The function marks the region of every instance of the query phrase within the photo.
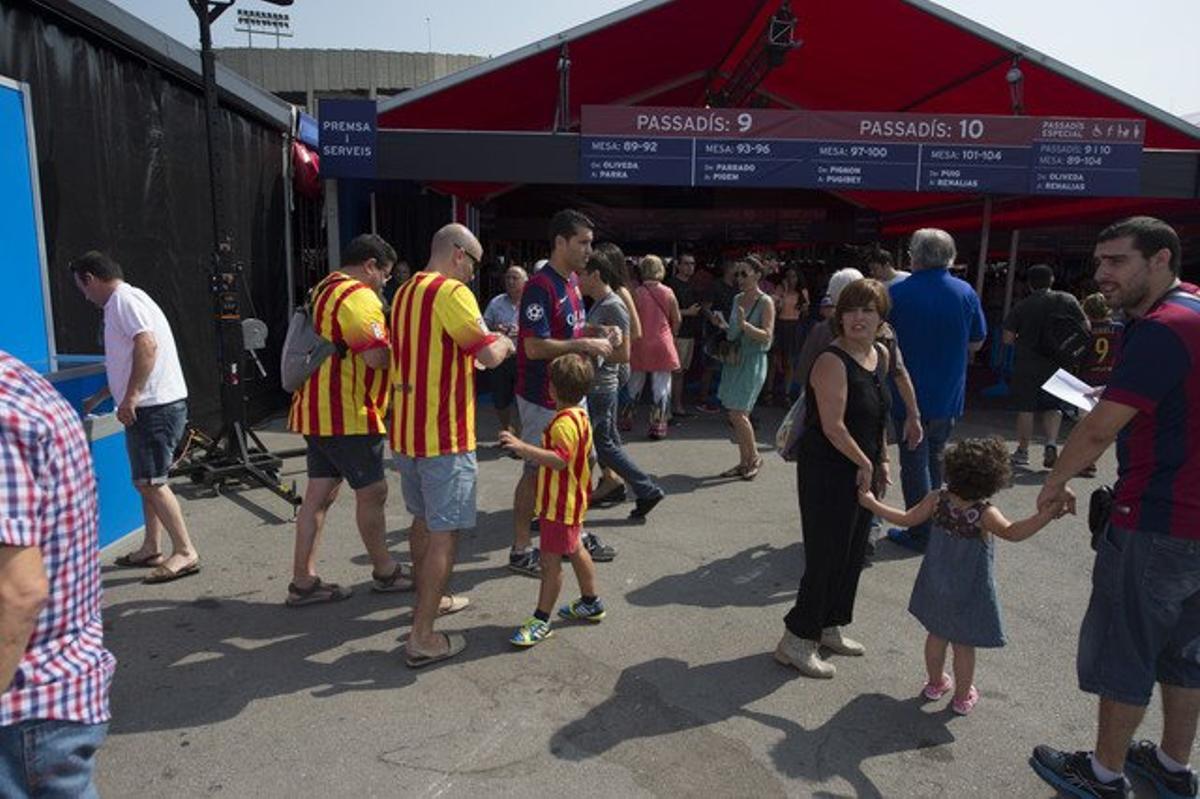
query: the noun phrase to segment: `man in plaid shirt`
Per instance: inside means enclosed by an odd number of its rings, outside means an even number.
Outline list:
[[[7,353],[0,351],[0,689],[0,797],[17,797],[37,795],[96,797],[92,781],[95,752],[105,738],[109,717],[108,693],[116,659],[103,647],[100,603],[101,595],[98,553],[97,493],[89,447],[77,414],[46,380]]]

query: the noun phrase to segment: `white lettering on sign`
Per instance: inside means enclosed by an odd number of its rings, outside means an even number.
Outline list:
[[[640,132],[679,133],[725,133],[731,130],[731,120],[717,113],[701,113],[693,114],[675,113],[653,114],[642,113],[635,116],[635,128]],[[741,114],[738,123],[739,132],[748,132],[750,114]],[[743,124],[742,117],[747,118]]]
[[[923,121],[895,120],[865,120],[860,120],[859,129],[859,134],[865,136],[892,138],[943,139],[952,137],[953,129],[950,124],[941,120]]]
[[[332,120],[322,120],[321,127],[322,131],[345,133],[371,133],[374,129],[370,122],[362,121]]]
[[[323,156],[368,158],[373,157],[373,148],[368,145],[337,145],[330,144],[321,146],[321,152]]]

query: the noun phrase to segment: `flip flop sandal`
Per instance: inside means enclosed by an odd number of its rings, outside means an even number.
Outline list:
[[[157,566],[161,564],[164,558],[162,553],[157,552],[138,558],[134,557],[135,553],[130,553],[117,557],[114,561],[115,565],[122,568],[148,568]]]
[[[741,477],[744,480],[749,481],[754,479],[758,474],[763,464],[763,459],[759,456],[752,466],[742,472]]]
[[[449,605],[439,604],[438,616],[443,616],[455,614],[468,608],[472,601],[468,597],[449,594],[443,599],[449,599]]]
[[[199,573],[200,569],[200,563],[198,560],[184,566],[177,570],[173,570],[165,565],[158,565],[144,578],[143,584],[158,584],[170,582]]]
[[[408,667],[413,669],[422,668],[431,664],[449,659],[461,653],[466,647],[466,638],[460,634],[445,634],[444,637],[447,641],[448,649],[444,653],[430,655],[418,653],[407,653],[405,662]]]
[[[720,473],[719,477],[725,478],[740,477],[744,475],[744,470],[741,464],[738,465]]]
[[[372,573],[373,580],[371,590],[378,593],[386,593],[408,591],[414,588],[414,580],[404,574],[404,566],[398,563],[392,573],[382,578]]]
[[[294,583],[290,583],[288,587],[289,594],[284,603],[290,607],[301,607],[314,604],[330,603],[347,599],[352,595],[352,591],[337,584],[323,582],[318,576],[312,585],[307,588],[300,588]]]

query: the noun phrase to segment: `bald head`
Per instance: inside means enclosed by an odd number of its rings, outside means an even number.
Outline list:
[[[429,268],[465,282],[472,278],[475,266],[482,260],[482,245],[469,229],[459,223],[452,223],[444,226],[436,232],[432,240]]]
[[[512,265],[504,272],[504,285],[506,292],[514,302],[519,300],[522,294],[525,285],[528,279],[525,269],[518,265]]]

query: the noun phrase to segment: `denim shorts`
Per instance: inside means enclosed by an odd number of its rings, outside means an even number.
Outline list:
[[[476,496],[477,468],[476,455],[474,451],[466,453],[450,454],[420,459],[398,454],[395,460],[400,476],[402,493],[407,510],[415,518],[423,518],[430,532],[449,532],[474,528],[476,524]]]
[[[1111,526],[1100,539],[1094,568],[1092,596],[1080,630],[1077,667],[1080,689],[1126,704],[1144,706],[1149,703],[1155,682],[1189,688],[1200,688],[1200,540],[1185,540],[1147,532],[1134,532]]]
[[[186,399],[169,403],[136,408],[136,418],[133,424],[125,428],[125,438],[133,482],[141,484],[161,485],[166,483],[176,448],[182,439],[187,419],[187,408]]]
[[[357,490],[372,485],[385,479],[383,462],[384,438],[382,434],[363,434],[338,436],[305,436],[307,447],[307,474],[308,478],[345,479],[352,489]]]
[[[516,399],[521,425],[521,440],[529,445],[540,448],[543,446],[542,438],[545,431],[558,412],[557,409],[552,409],[530,402],[519,395]],[[524,468],[526,472],[537,473],[538,466],[530,461],[525,461]],[[585,396],[579,403],[579,407],[587,411],[587,400]],[[594,460],[594,452],[588,456]]]
[[[32,720],[0,728],[0,797],[49,796],[78,797],[82,799],[99,797],[92,780],[96,752],[106,738],[108,723],[90,724],[52,720]]]

